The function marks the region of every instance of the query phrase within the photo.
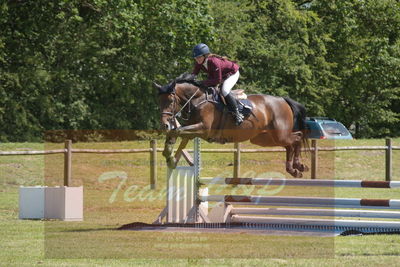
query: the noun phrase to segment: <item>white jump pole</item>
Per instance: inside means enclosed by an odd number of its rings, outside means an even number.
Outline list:
[[[371,218],[381,218],[396,219],[400,219],[400,212],[390,211],[361,210],[354,210],[332,209],[305,209],[283,208],[238,208],[234,207],[230,210],[232,215],[277,215],[300,216],[312,216],[335,217],[348,217]]]
[[[210,184],[229,185],[249,185],[272,186],[280,186],[284,185],[291,186],[301,186],[308,187],[306,186],[327,187],[340,187],[363,188],[400,188],[400,181],[373,181],[351,180],[318,180],[296,179],[288,179],[266,178],[226,178],[217,177],[213,178],[200,178],[200,183],[206,185]]]
[[[231,204],[250,205],[258,205],[281,206],[300,206],[311,207],[350,208],[357,208],[364,207],[362,208],[396,209],[400,209],[400,200],[370,199],[348,198],[333,198],[311,197],[292,197],[270,196],[253,196],[231,195],[212,195],[208,196],[201,196],[200,199],[202,201],[223,202]]]

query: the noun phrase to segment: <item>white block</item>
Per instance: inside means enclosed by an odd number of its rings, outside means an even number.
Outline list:
[[[83,187],[20,187],[20,219],[56,219],[68,221],[83,221]],[[38,192],[43,192],[40,196]]]
[[[63,219],[65,211],[65,192],[64,187],[47,187],[45,191],[45,217],[43,218],[50,219]]]
[[[83,218],[83,187],[47,187],[45,191],[45,219],[58,219],[68,221],[81,221]]]
[[[232,205],[229,205],[223,202],[219,202],[215,204],[215,205],[211,210],[208,215],[209,218],[211,222],[216,223],[226,223],[230,222],[231,218],[231,215]]]
[[[80,187],[64,187],[68,190],[65,191],[65,208],[64,219],[62,220],[73,221],[82,221],[83,219],[83,188],[82,186]]]
[[[203,202],[202,201],[199,205],[199,210],[200,208],[207,217],[209,213],[209,211],[208,213],[209,205],[207,201]],[[208,188],[203,188],[199,189],[199,196],[208,196],[209,194],[208,195],[209,191]]]
[[[19,219],[43,219],[44,217],[45,209],[44,204],[45,206],[45,187],[36,186],[38,187],[20,187],[19,192]]]

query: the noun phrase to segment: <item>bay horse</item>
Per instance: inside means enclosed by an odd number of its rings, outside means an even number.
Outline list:
[[[153,83],[159,92],[159,102],[161,113],[161,126],[168,132],[163,153],[169,167],[175,168],[177,163],[173,155],[173,148],[177,137],[182,137],[181,150],[185,147],[189,140],[195,137],[199,137],[210,142],[217,142],[221,143],[250,141],[252,143],[263,147],[278,146],[286,147],[286,171],[294,177],[301,178],[303,172],[308,171],[308,167],[300,162],[300,153],[302,145],[308,145],[306,137],[306,110],[303,105],[289,98],[278,97],[260,94],[254,95],[249,95],[247,99],[251,102],[253,109],[240,125],[236,125],[231,114],[219,111],[217,102],[210,96],[208,89],[203,87],[189,74],[183,74],[168,84],[163,86]],[[179,116],[185,117],[186,122],[182,127],[177,120]]]

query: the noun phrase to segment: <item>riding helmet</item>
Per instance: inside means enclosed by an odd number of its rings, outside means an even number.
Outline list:
[[[209,54],[210,52],[209,48],[206,44],[202,43],[198,44],[193,48],[193,58],[194,58],[205,55],[205,54]]]

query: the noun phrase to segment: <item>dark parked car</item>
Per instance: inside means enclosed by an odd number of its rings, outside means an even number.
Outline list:
[[[306,122],[309,130],[308,138],[313,139],[353,139],[351,134],[346,128],[343,124],[333,119],[324,117],[309,117]]]

